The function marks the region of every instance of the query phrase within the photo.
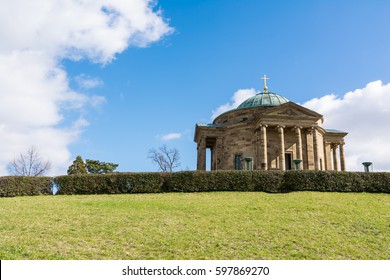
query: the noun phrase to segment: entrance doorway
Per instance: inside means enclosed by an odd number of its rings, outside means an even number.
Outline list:
[[[292,170],[292,153],[285,153],[285,170]]]

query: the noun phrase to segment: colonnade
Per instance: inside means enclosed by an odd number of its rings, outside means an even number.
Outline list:
[[[344,141],[340,142],[330,143],[333,154],[333,167],[329,164],[323,166],[320,163],[320,151],[319,153],[320,141],[318,135],[318,128],[313,126],[314,127],[305,128],[304,130],[306,138],[306,150],[305,160],[303,157],[303,151],[302,136],[303,126],[294,126],[293,129],[295,133],[296,141],[296,149],[294,155],[294,160],[302,160],[298,167],[300,170],[304,169],[304,163],[306,167],[305,169],[314,170],[318,170],[322,169],[327,170],[338,170],[345,171]],[[260,124],[260,165],[262,170],[269,170],[267,143],[267,130],[269,126],[265,124]],[[278,132],[278,145],[279,149],[278,154],[279,160],[278,169],[282,170],[286,170],[285,159],[285,125],[277,125],[276,128]],[[328,157],[330,163],[330,153],[327,153],[324,149],[324,162]],[[339,146],[340,170],[338,167],[337,149]]]
[[[338,170],[345,171],[344,141],[321,143],[322,139],[318,134],[318,128],[314,126],[305,128],[301,126],[295,126],[287,128],[293,130],[296,138],[295,143],[296,146],[293,160],[300,160],[299,169],[320,170]],[[276,128],[278,136],[278,164],[277,168],[284,171],[286,169],[285,146],[285,133],[286,125],[276,125],[270,126],[266,124],[259,124],[259,142],[256,142],[260,166],[256,169],[266,170],[270,169],[268,154],[268,139],[267,130]],[[197,170],[206,170],[206,148],[207,150],[206,140],[211,141],[204,136],[199,139],[197,147]],[[212,153],[212,170],[224,169],[223,166],[218,166],[217,154],[222,153],[222,137],[211,137],[216,140],[212,147],[216,149]],[[303,135],[305,138],[305,149],[303,146]],[[340,160],[338,160],[337,150],[339,147],[339,156]],[[331,165],[331,153],[333,160],[333,168]],[[323,153],[320,153],[320,147],[323,147]],[[305,154],[303,152],[304,148]]]
[[[268,158],[267,137],[267,131],[268,125],[264,124],[260,124],[260,146],[261,144],[260,152],[261,150],[260,157],[260,165],[262,170],[269,170]],[[279,162],[279,169],[284,171],[286,166],[285,151],[285,137],[284,133],[285,125],[277,125],[276,128],[278,132]],[[296,138],[296,152],[295,159],[303,160],[302,143],[302,131],[301,133],[302,127],[300,126],[296,126],[294,127]],[[302,164],[300,164],[298,169],[303,169]]]
[[[340,165],[340,169],[341,171],[345,171],[345,163],[344,146],[345,142],[341,142],[337,143],[332,143],[331,145],[333,160],[333,170],[337,171],[338,170],[339,170],[338,166],[339,166],[337,154],[337,148],[339,148]]]

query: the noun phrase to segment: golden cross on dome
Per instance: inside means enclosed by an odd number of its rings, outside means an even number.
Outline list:
[[[264,75],[264,76],[260,78],[263,80],[264,80],[264,93],[267,93],[268,92],[268,88],[266,84],[266,81],[270,79],[269,77],[268,79],[266,75]]]

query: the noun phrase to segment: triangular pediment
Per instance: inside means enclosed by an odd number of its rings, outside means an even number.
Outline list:
[[[279,106],[270,108],[264,111],[262,115],[265,116],[281,117],[298,118],[320,118],[324,117],[320,114],[304,107],[292,102],[288,102]]]

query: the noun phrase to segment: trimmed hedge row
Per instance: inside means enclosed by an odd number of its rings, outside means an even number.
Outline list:
[[[162,191],[163,181],[163,176],[159,173],[112,173],[108,174],[73,175],[61,176],[54,178],[54,185],[58,190],[57,194],[63,195],[84,194],[113,194],[136,193],[157,193]]]
[[[220,191],[254,191],[277,192],[284,192],[283,183],[283,172],[279,171],[271,171],[267,172],[255,171],[215,171],[211,172],[199,171],[186,171],[184,172],[178,172],[169,174],[167,181],[168,191],[173,192],[197,192]]]
[[[336,192],[360,192],[383,193],[390,193],[390,173],[380,172],[376,173],[354,172],[336,172],[314,171],[299,171],[297,172],[291,171],[284,174],[284,182],[285,188],[289,191],[313,191]]]
[[[211,172],[199,171],[186,171],[171,173],[118,173],[87,175],[69,175],[52,178],[46,177],[0,177],[0,196],[45,195],[52,194],[53,187],[58,190],[57,194],[62,195],[85,194],[112,194],[135,193],[182,192],[236,191],[261,191],[273,193],[278,193],[296,191],[352,192],[390,193],[390,173],[386,172],[371,173],[353,172],[309,171],[290,171],[286,172],[276,171],[215,171]]]
[[[28,196],[43,195],[52,195],[52,178],[48,177],[32,177],[10,176],[0,177],[0,197]]]

